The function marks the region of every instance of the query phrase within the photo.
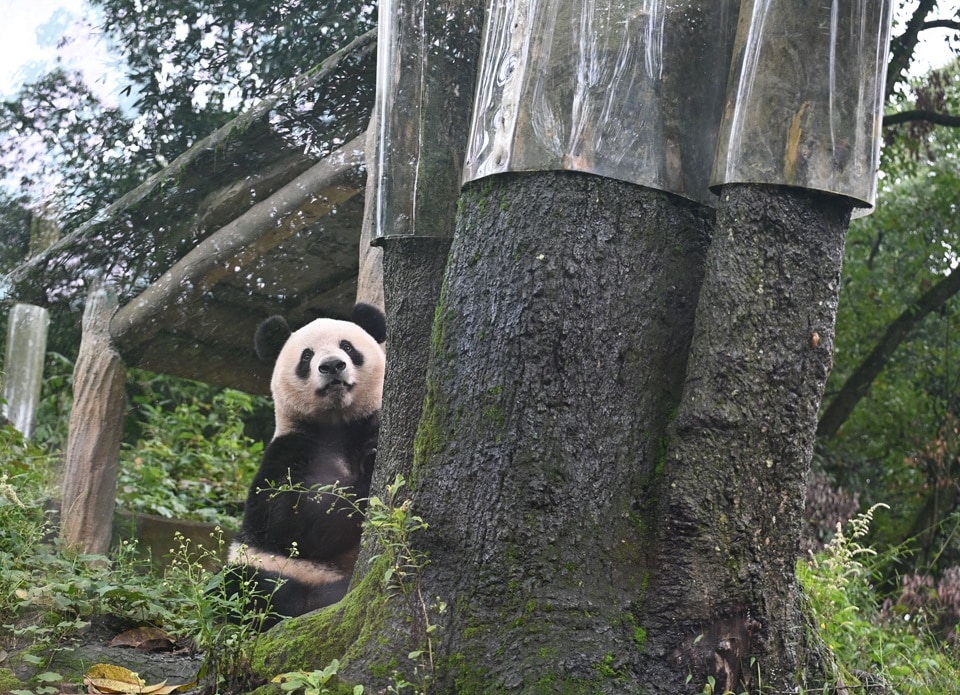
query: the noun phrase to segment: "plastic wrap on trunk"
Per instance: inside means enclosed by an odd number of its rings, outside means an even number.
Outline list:
[[[872,206],[875,200],[885,76],[892,6],[888,0],[816,0],[808,3],[795,0],[742,0],[740,24],[732,64],[713,177],[713,184],[742,183],[782,184],[820,190],[845,196],[860,206]]]
[[[474,109],[463,175],[464,182],[507,171],[576,170],[611,177],[674,193],[701,203],[714,204],[716,187],[730,183],[757,183],[805,187],[849,197],[856,206],[870,207],[875,199],[884,81],[891,15],[891,0],[584,0],[498,0],[488,8]]]
[[[505,0],[489,7],[464,175],[465,182],[499,172],[567,169],[588,172],[673,192],[700,202],[710,202],[709,175],[716,150],[717,128],[723,109],[728,71],[735,35],[739,0],[594,0],[573,3],[565,0]]]
[[[382,0],[379,11],[376,113],[377,133],[376,151],[377,209],[375,233],[378,238],[411,236],[442,237],[451,235],[470,120],[483,17],[483,0],[432,0],[428,2]]]

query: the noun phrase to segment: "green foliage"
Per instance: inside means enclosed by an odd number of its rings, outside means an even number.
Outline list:
[[[90,4],[100,11],[97,31],[105,38],[125,76],[121,104],[105,105],[78,74],[59,68],[25,86],[16,97],[0,105],[0,154],[4,154],[0,172],[13,178],[31,196],[31,208],[54,201],[45,214],[58,207],[79,222],[111,202],[225,122],[232,114],[269,94],[374,25],[376,5],[346,2],[304,3],[297,1],[211,4],[200,0],[95,0]],[[327,87],[323,94],[301,94],[283,109],[327,122],[348,115],[363,91],[370,97],[373,85],[353,81],[346,90]],[[313,139],[299,132],[298,139]],[[73,36],[61,39],[67,45]]]
[[[221,576],[208,569],[219,564],[223,549],[219,532],[209,550],[194,548],[182,537],[163,576],[156,573],[134,543],[123,543],[112,550],[109,557],[77,555],[60,548],[54,527],[43,506],[48,494],[51,460],[9,426],[0,431],[0,640],[8,645],[34,645],[34,652],[43,656],[34,662],[42,670],[60,649],[67,648],[94,616],[113,616],[130,624],[156,624],[177,637],[189,639],[205,656],[203,674],[220,692],[233,691],[248,676],[247,659],[259,635],[259,616],[247,610],[254,589],[242,583],[238,592],[227,594]]]
[[[49,482],[47,478],[47,454],[26,440],[10,425],[0,428],[0,621],[7,623],[15,619],[32,581],[35,568],[19,559],[31,558],[40,546],[48,526],[48,516],[43,503]]]
[[[21,195],[15,195],[5,190],[0,190],[0,229],[4,229],[4,234],[0,235],[0,273],[8,272],[28,256],[30,244],[30,214],[24,206],[26,199]]]
[[[240,582],[237,592],[227,590],[222,571],[216,573],[209,568],[218,566],[225,554],[223,537],[218,528],[209,548],[192,548],[189,540],[178,536],[179,543],[164,574],[163,585],[172,608],[165,624],[168,630],[181,637],[188,637],[205,656],[200,675],[209,680],[218,692],[243,692],[250,676],[249,658],[261,633],[262,620],[270,614],[270,596],[262,596],[251,582]],[[258,599],[263,599],[266,606],[263,612],[250,611]]]
[[[128,375],[128,395],[131,405],[126,422],[121,452],[117,496],[119,508],[171,518],[198,520],[235,530],[239,523],[238,515],[250,480],[258,467],[267,433],[272,425],[272,406],[268,398],[134,369]],[[73,363],[60,353],[49,352],[47,357],[32,446],[35,455],[46,457],[46,451],[54,453],[65,450],[70,409],[72,404]]]
[[[69,417],[73,396],[73,362],[62,354],[55,352],[48,352],[45,359],[41,395],[36,414],[36,423],[32,439],[37,445],[51,452],[65,451],[67,441]]]
[[[960,128],[939,126],[924,119],[919,120],[885,128],[882,168],[886,171],[908,176],[915,174],[924,162],[938,160],[946,153],[956,153],[960,144]],[[896,112],[919,110],[948,114],[960,114],[960,61],[955,61],[947,65],[907,81],[890,96],[889,102]]]
[[[44,657],[36,664],[40,670],[97,615],[109,615],[131,623],[161,625],[171,633],[189,639],[206,654],[205,673],[221,689],[231,688],[246,675],[246,658],[258,634],[255,615],[238,622],[254,589],[242,584],[239,592],[226,596],[221,578],[207,569],[219,564],[223,540],[211,550],[198,550],[182,539],[163,577],[155,573],[135,543],[121,543],[108,557],[76,555],[61,549],[52,517],[46,510],[47,501],[57,496],[58,449],[65,439],[72,364],[60,355],[50,354],[36,437],[29,442],[10,426],[0,429],[0,626],[0,639],[11,645],[33,644]],[[127,430],[138,435],[135,444],[125,443],[121,474],[121,498],[135,500],[138,509],[206,520],[222,520],[236,526],[235,512],[246,493],[246,483],[259,463],[261,445],[244,435],[244,418],[266,405],[266,400],[231,390],[221,391],[205,385],[134,371],[131,386],[134,406]],[[35,693],[51,686],[37,683]],[[52,448],[39,445],[44,439]]]
[[[874,550],[861,544],[877,506],[851,520],[846,528],[840,530],[822,553],[798,565],[798,575],[807,594],[822,637],[846,671],[879,678],[896,692],[906,695],[938,695],[954,691],[960,679],[960,660],[956,651],[939,642],[936,636],[921,626],[917,627],[903,621],[885,621],[880,610],[881,598],[874,583],[881,565],[893,558],[878,556]]]
[[[152,577],[133,545],[123,544],[115,550],[112,558],[78,555],[65,551],[60,547],[45,503],[49,496],[51,458],[8,425],[0,430],[0,626],[0,635],[18,642],[24,641],[46,645],[50,656],[80,630],[95,615],[111,615],[134,622],[161,622],[169,612],[156,577]]]
[[[858,494],[868,505],[881,499],[890,502],[893,511],[882,518],[873,530],[874,538],[895,546],[928,529],[935,529],[954,506],[941,500],[934,505],[940,516],[925,518],[921,511],[956,478],[960,449],[957,444],[955,418],[960,406],[960,305],[955,294],[917,326],[885,361],[882,370],[835,438],[818,442],[818,463],[839,485]],[[835,365],[826,388],[825,403],[829,403],[887,332],[892,322],[955,270],[960,254],[960,220],[956,201],[960,183],[960,132],[956,129],[915,125],[895,128],[885,148],[879,202],[874,214],[852,222],[846,247],[840,305],[837,320]],[[960,112],[960,64],[954,64],[920,81],[898,96],[900,109],[929,108]],[[954,542],[943,559],[956,563],[960,549]],[[932,538],[927,538],[925,551],[933,554]],[[921,131],[929,137],[916,139]],[[947,543],[942,534],[936,542]]]
[[[282,691],[292,693],[297,693],[301,691],[306,695],[324,695],[339,692],[338,690],[331,690],[327,686],[337,674],[340,666],[339,660],[335,659],[323,669],[309,672],[303,671],[297,671],[284,673],[275,677],[272,682],[279,683]],[[352,690],[353,695],[362,695],[364,691],[363,685],[356,685]]]
[[[137,397],[136,406],[141,418],[141,435],[136,444],[123,444],[118,482],[118,502],[123,508],[157,514],[169,518],[194,519],[233,528],[238,526],[237,514],[249,483],[259,465],[263,444],[246,436],[243,416],[253,413],[259,399],[243,392],[227,389],[214,394],[208,401],[193,398],[177,403],[159,402],[149,393]]]

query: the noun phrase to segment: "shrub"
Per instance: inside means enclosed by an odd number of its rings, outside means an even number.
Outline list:
[[[237,517],[250,480],[258,467],[263,445],[245,435],[243,415],[253,413],[260,399],[242,392],[227,389],[213,395],[209,402],[194,398],[172,405],[154,402],[149,395],[139,396],[136,404],[141,417],[142,436],[134,444],[123,444],[118,481],[118,505],[129,510],[156,514],[169,518],[191,519],[217,524],[229,529],[238,528]]]
[[[821,636],[840,662],[849,672],[881,680],[894,691],[906,695],[937,695],[955,691],[960,679],[960,663],[954,654],[946,650],[933,632],[923,625],[886,621],[880,610],[881,601],[873,582],[879,575],[879,567],[894,558],[879,557],[875,551],[860,544],[875,511],[876,506],[854,518],[844,527],[838,527],[837,533],[821,553],[798,565],[798,575],[808,596]]]

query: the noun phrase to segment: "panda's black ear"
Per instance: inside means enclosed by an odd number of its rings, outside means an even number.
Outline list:
[[[254,338],[254,346],[257,354],[260,359],[270,364],[275,363],[283,346],[291,334],[291,330],[286,320],[281,316],[272,316],[260,323],[256,330]]]
[[[377,307],[369,304],[359,303],[354,306],[352,313],[351,320],[362,328],[374,338],[379,343],[384,343],[386,339],[386,319],[384,313]]]

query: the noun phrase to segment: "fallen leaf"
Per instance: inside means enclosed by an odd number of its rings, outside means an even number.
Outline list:
[[[148,685],[141,679],[137,673],[123,667],[110,664],[100,664],[92,665],[85,675],[84,682],[88,693],[112,695],[169,695],[180,689],[188,689],[195,684],[184,684],[168,685],[166,680],[156,684]]]
[[[85,674],[85,677],[93,679],[107,679],[136,684],[142,686],[143,682],[137,673],[123,667],[112,664],[98,663],[91,666]]]
[[[127,647],[139,649],[145,651],[169,651],[175,646],[175,642],[162,629],[147,626],[128,630],[116,636],[110,643],[109,647]]]

